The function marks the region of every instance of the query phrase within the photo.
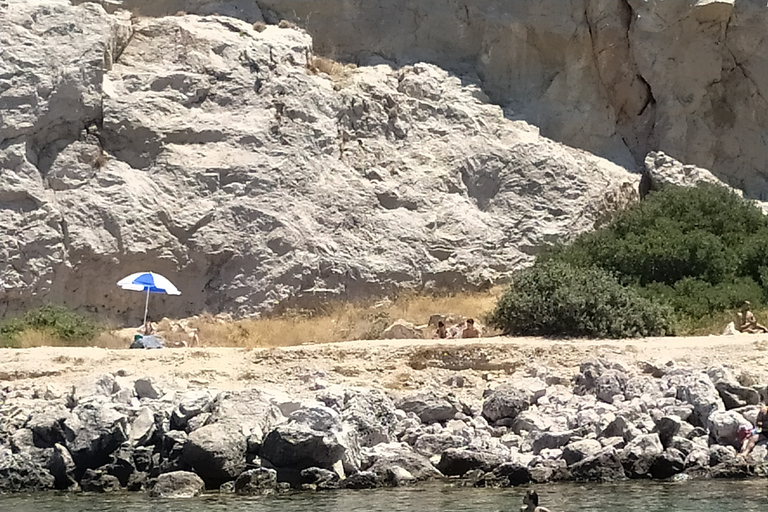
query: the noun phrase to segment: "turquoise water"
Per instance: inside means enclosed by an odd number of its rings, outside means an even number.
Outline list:
[[[153,499],[141,494],[97,495],[68,494],[0,495],[0,511],[5,512],[293,512],[497,512],[518,512],[526,489],[480,489],[457,487],[444,484],[432,484],[417,487],[359,491],[336,491],[312,493],[296,493],[267,497],[250,498],[213,494],[189,500],[165,500]],[[573,484],[536,486],[542,504],[555,512],[582,511],[671,512],[717,512],[768,511],[768,480],[726,481],[720,480],[673,483],[660,483],[652,481],[581,485]]]

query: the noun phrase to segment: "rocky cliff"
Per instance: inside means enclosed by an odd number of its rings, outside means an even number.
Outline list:
[[[641,163],[647,151],[660,150],[681,161],[710,169],[720,178],[757,199],[768,198],[768,6],[765,0],[484,0],[469,2],[465,0],[375,0],[362,2],[302,0],[100,0],[106,9],[127,8],[154,16],[185,10],[202,14],[217,12],[253,21],[264,19],[272,23],[287,18],[307,28],[319,53],[363,64],[383,59],[398,64],[428,61],[448,69],[478,73],[482,87],[511,119],[524,119],[540,128],[546,137],[596,153],[628,167]]]
[[[535,127],[490,102],[485,91],[500,95],[485,71],[482,83],[473,74],[453,74],[431,64],[346,66],[314,56],[312,38],[302,30],[250,23],[230,16],[183,14],[154,18],[163,2],[136,2],[134,13],[114,9],[116,2],[70,4],[60,0],[0,2],[0,267],[4,310],[17,311],[49,300],[127,317],[144,306],[134,293],[117,291],[114,282],[131,272],[151,269],[169,276],[183,292],[182,298],[160,299],[153,308],[158,314],[185,315],[206,309],[244,314],[331,297],[350,298],[384,294],[396,288],[481,286],[495,281],[531,259],[542,246],[592,228],[597,218],[635,199],[638,176],[608,161],[542,137]],[[261,10],[237,11],[235,3],[184,2],[209,14],[223,8],[252,22]],[[412,40],[406,40],[417,58],[431,57]],[[360,25],[360,45],[377,32]],[[315,46],[328,50],[330,42],[321,35]],[[578,118],[587,135],[593,122]]]

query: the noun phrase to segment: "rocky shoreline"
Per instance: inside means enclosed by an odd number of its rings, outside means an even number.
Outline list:
[[[558,481],[609,481],[623,479],[745,478],[768,475],[768,449],[762,440],[746,460],[737,455],[739,425],[755,422],[766,387],[747,374],[736,376],[728,367],[690,368],[672,363],[631,366],[599,357],[584,361],[571,380],[548,376],[530,367],[488,384],[481,401],[450,391],[464,386],[459,374],[439,390],[396,392],[387,389],[333,386],[319,379],[309,384],[314,400],[296,399],[284,393],[257,388],[229,391],[207,389],[167,390],[158,380],[118,371],[62,393],[54,387],[4,387],[0,400],[0,492],[23,492],[53,489],[90,492],[139,491],[162,497],[191,497],[206,490],[242,494],[263,494],[292,489],[318,490],[410,485],[424,480],[450,478],[463,485],[498,487]]]

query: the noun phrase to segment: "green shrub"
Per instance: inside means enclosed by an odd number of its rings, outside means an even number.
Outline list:
[[[85,317],[69,310],[61,306],[49,304],[37,309],[29,311],[21,317],[4,320],[0,325],[0,340],[4,344],[9,344],[22,332],[26,330],[33,330],[45,332],[65,342],[73,342],[90,341],[98,334],[100,330],[97,324]]]
[[[643,297],[671,306],[680,318],[695,319],[738,306],[743,300],[750,300],[758,307],[765,303],[765,290],[768,285],[768,219],[757,206],[723,187],[707,184],[691,188],[669,187],[649,195],[646,199],[618,215],[608,226],[580,236],[571,246],[559,246],[545,252],[541,260],[566,262],[577,267],[597,267],[610,272],[624,284],[632,287]]]
[[[630,288],[624,286],[610,273],[594,267],[577,267],[564,262],[548,261],[514,273],[511,286],[502,296],[490,318],[491,324],[508,334],[523,335],[545,335],[584,336],[612,338],[664,335],[671,333],[674,317],[671,308],[653,302],[641,296]]]

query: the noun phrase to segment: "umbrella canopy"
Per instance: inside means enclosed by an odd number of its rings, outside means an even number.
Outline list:
[[[123,289],[137,291],[146,292],[144,319],[143,325],[146,325],[149,299],[150,293],[163,293],[171,295],[180,295],[181,293],[168,279],[161,275],[151,272],[138,272],[118,281],[117,285]]]

